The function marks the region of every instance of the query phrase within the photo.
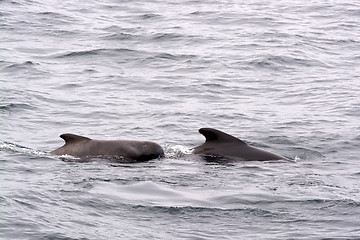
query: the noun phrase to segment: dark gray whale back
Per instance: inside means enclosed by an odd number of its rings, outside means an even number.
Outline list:
[[[272,153],[268,152],[264,150],[253,147],[247,144],[241,140],[235,137],[215,129],[209,128],[202,128],[198,130],[206,139],[205,143],[201,145],[194,148],[192,153],[208,156],[225,156],[234,157],[238,158],[242,160],[255,161],[278,160],[286,158],[279,155]]]
[[[58,155],[69,155],[82,158],[87,157],[94,157],[98,156],[109,157],[117,157],[129,159],[137,161],[145,161],[157,158],[163,156],[164,152],[162,148],[159,144],[153,142],[147,141],[116,140],[95,140],[85,137],[73,134],[66,133],[59,136],[65,140],[64,146],[50,152],[51,154]]]

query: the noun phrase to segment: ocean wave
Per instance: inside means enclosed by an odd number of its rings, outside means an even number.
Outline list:
[[[143,20],[157,20],[162,17],[162,15],[153,13],[148,13],[140,15],[138,17]]]
[[[153,40],[162,41],[176,40],[183,39],[184,37],[183,35],[175,33],[159,33],[155,34],[152,38]]]
[[[34,61],[26,61],[22,63],[16,63],[8,65],[7,68],[22,68],[26,67],[24,68],[31,66],[40,65],[37,63],[32,62]]]
[[[172,206],[168,207],[164,206],[156,206],[136,205],[132,205],[131,208],[137,210],[153,212],[161,213],[165,213],[173,215],[177,215],[203,213],[221,214],[228,213],[232,213],[234,214],[240,212],[244,214],[248,214],[253,215],[265,217],[275,217],[278,215],[276,212],[263,209],[254,207],[252,208],[248,207],[240,208],[234,208],[228,209],[230,208],[212,207],[205,207],[183,206]]]
[[[134,53],[141,53],[138,51],[134,50],[125,48],[111,49],[104,48],[100,48],[98,49],[94,49],[79,51],[74,51],[66,53],[58,54],[55,55],[54,58],[68,58],[77,57],[96,56],[103,55],[107,56],[121,53],[125,54]]]
[[[99,182],[95,183],[89,191],[93,194],[99,194],[108,196],[120,203],[135,209],[142,209],[149,211],[163,212],[173,214],[196,212],[215,212],[219,211],[240,212],[266,217],[273,217],[285,214],[283,208],[290,209],[295,206],[312,206],[318,210],[325,208],[331,208],[335,209],[342,208],[351,208],[360,206],[360,201],[349,198],[340,198],[336,199],[324,198],[315,198],[307,197],[301,198],[290,196],[289,197],[269,195],[242,193],[236,192],[225,194],[224,191],[219,192],[208,189],[182,189],[178,187],[175,188],[154,182],[146,181],[142,181],[134,183],[128,182],[124,185],[120,185],[116,183],[108,181],[104,183]]]
[[[105,34],[100,38],[107,40],[114,40],[118,41],[127,40],[136,40],[134,39],[139,38],[139,36],[132,34],[126,33],[122,33],[122,32],[120,33],[115,33]]]
[[[318,60],[314,59],[307,58],[303,58],[299,56],[295,57],[287,56],[268,55],[266,56],[262,56],[255,59],[249,61],[249,64],[257,67],[271,69],[275,70],[282,69],[296,69],[296,67],[328,67],[328,65]]]
[[[32,111],[37,109],[37,107],[33,105],[24,103],[9,103],[5,104],[0,104],[0,113],[8,113],[6,114],[17,113],[27,111]]]

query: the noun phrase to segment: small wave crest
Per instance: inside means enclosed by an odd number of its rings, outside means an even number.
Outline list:
[[[10,112],[18,110],[30,109],[34,109],[35,107],[31,105],[23,103],[7,103],[9,104],[0,105],[0,111],[9,112]]]
[[[13,69],[26,68],[32,66],[38,65],[38,64],[31,61],[26,61],[22,63],[14,63],[6,67],[9,69]]]
[[[285,68],[290,69],[294,68],[295,66],[302,67],[310,67],[314,66],[325,67],[329,67],[329,66],[322,62],[318,60],[314,59],[307,59],[299,57],[283,56],[267,55],[265,56],[261,56],[257,58],[250,61],[249,64],[260,68],[272,69],[276,70]]]
[[[77,57],[92,56],[107,55],[111,55],[117,53],[126,53],[137,52],[135,51],[130,49],[124,48],[116,49],[98,48],[100,49],[94,49],[79,51],[74,51],[66,53],[58,54],[55,56],[53,57],[58,58],[64,58]]]

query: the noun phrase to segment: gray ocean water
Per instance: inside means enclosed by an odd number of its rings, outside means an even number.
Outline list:
[[[360,239],[360,3],[356,1],[225,1],[221,0],[203,1],[118,1],[114,0],[78,1],[0,0],[0,239]],[[167,157],[137,164],[117,163],[99,159],[88,162],[66,161],[46,153],[64,144],[59,135],[68,132],[99,139],[130,139],[155,141],[163,146]],[[197,132],[200,127],[213,127],[238,137],[250,144],[289,157],[293,162],[251,162],[217,163],[207,162],[191,154],[191,148],[203,143],[204,137]]]

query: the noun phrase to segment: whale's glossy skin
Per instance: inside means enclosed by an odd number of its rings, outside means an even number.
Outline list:
[[[202,128],[198,130],[206,139],[205,143],[201,145],[194,148],[192,153],[199,154],[206,156],[233,157],[240,160],[255,161],[285,160],[286,158],[276,154],[260,149],[251,146],[239,139],[230,135],[215,129],[209,128]]]
[[[76,157],[82,158],[89,157],[109,157],[130,159],[131,160],[140,162],[158,158],[163,156],[164,152],[162,148],[159,144],[153,142],[147,141],[116,140],[95,140],[85,137],[67,133],[59,136],[65,140],[65,145],[57,149],[50,152],[50,154],[59,155],[70,155]]]

